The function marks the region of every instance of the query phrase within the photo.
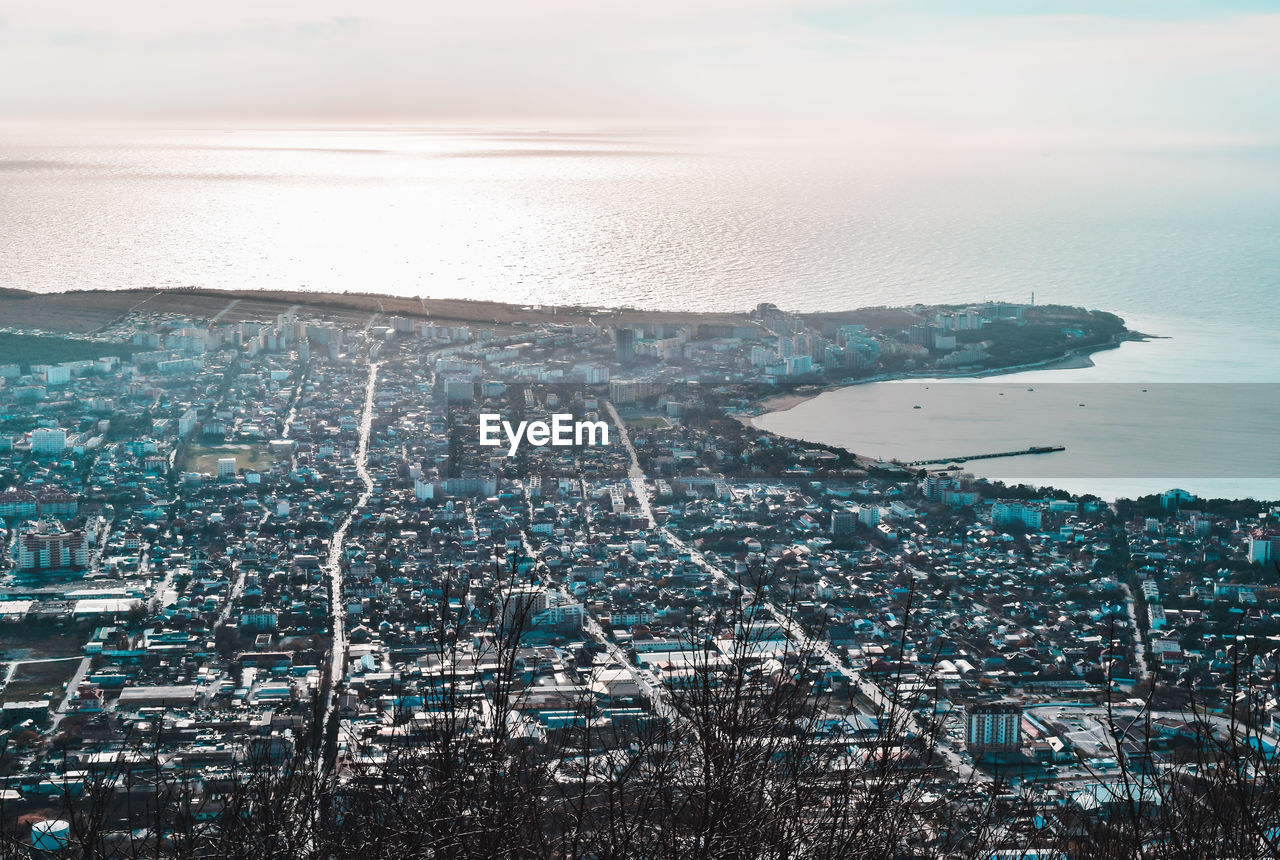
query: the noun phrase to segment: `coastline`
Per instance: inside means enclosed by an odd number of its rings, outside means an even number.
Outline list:
[[[766,396],[749,404],[748,411],[734,413],[733,417],[746,426],[765,432],[771,432],[758,427],[754,420],[765,415],[786,412],[827,392],[866,384],[913,379],[975,379],[1005,375],[1032,370],[1084,369],[1096,365],[1091,357],[1093,353],[1118,348],[1123,342],[1142,342],[1160,337],[1139,332],[1128,332],[1109,343],[1071,351],[1063,355],[1039,361],[974,371],[940,372],[935,370],[879,374],[856,380],[825,384],[812,383],[812,390],[783,392]]]

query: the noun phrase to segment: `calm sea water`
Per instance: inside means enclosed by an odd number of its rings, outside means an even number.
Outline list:
[[[1027,371],[975,379],[927,379],[855,385],[825,393],[790,410],[759,416],[756,426],[787,436],[838,445],[868,456],[907,461],[1026,448],[1033,445],[1065,445],[1063,453],[966,462],[962,470],[981,477],[1096,494],[1108,499],[1139,496],[1181,487],[1203,498],[1252,498],[1280,500],[1280,350],[1270,335],[1243,318],[1234,324],[1166,315],[1130,320],[1137,330],[1162,333],[1163,337],[1093,354],[1091,367]],[[1270,308],[1258,305],[1257,313],[1264,316]]]
[[[542,303],[737,310],[768,300],[799,311],[997,298],[1084,305],[1116,311],[1140,328],[1172,339],[1128,346],[1101,359],[1079,381],[1280,381],[1275,332],[1280,325],[1280,153],[1271,150],[1119,151],[868,149],[822,141],[795,145],[702,139],[651,132],[616,133],[518,128],[94,129],[0,127],[0,286],[37,290],[200,287],[360,291]],[[843,419],[811,414],[807,431],[816,439]],[[940,416],[939,436],[953,428]]]
[[[746,309],[763,300],[802,310],[979,298],[1029,299],[1104,307],[1128,315],[1166,314],[1231,322],[1252,319],[1259,328],[1280,322],[1280,303],[1274,299],[1280,262],[1280,153],[1270,151],[1120,152],[869,150],[818,143],[790,146],[643,134],[563,133],[492,129],[97,130],[91,133],[0,127],[0,284],[38,290],[179,286],[370,291],[507,300],[696,309]]]
[[[756,418],[757,426],[788,436],[840,445],[868,456],[907,461],[940,460],[931,467],[940,468],[946,461],[984,453],[1022,451],[1034,446],[1065,446],[1065,451],[963,462],[958,469],[982,477],[1100,495],[1106,498],[1133,497],[1178,487],[1203,497],[1280,499],[1280,445],[1276,445],[1276,428],[1280,426],[1280,383],[1189,383],[1075,382],[1070,371],[1020,374],[967,381],[945,380],[898,381],[847,388],[825,394],[791,409]]]

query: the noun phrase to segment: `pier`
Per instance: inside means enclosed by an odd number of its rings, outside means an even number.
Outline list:
[[[901,462],[901,465],[912,467],[954,462],[959,463],[975,460],[990,459],[1057,452],[1066,450],[1065,446],[1059,445],[1048,445],[1046,446],[1031,446],[1025,449],[949,457],[944,457],[920,460]]]

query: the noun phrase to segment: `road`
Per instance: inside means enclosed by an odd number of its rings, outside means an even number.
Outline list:
[[[329,699],[326,703],[322,724],[327,726],[336,712],[337,688],[345,674],[346,650],[345,623],[345,606],[343,602],[343,576],[342,563],[347,533],[355,519],[371,498],[374,490],[374,482],[367,468],[368,446],[374,411],[374,400],[379,363],[373,361],[369,366],[363,409],[358,431],[359,439],[355,457],[356,470],[364,489],[331,538],[325,568],[330,580],[330,606],[332,637],[328,674]]]
[[[613,640],[608,637],[598,619],[584,608],[584,631],[591,639],[604,648],[612,663],[626,670],[638,687],[641,697],[647,701],[655,714],[666,719],[673,719],[678,715],[665,698],[661,684],[645,670],[636,666]],[[526,530],[521,529],[522,548],[526,555],[534,560],[534,570],[540,574],[547,574],[546,566],[539,560]],[[562,602],[574,602],[575,598],[568,594],[560,583],[552,584],[548,580],[547,584]],[[532,501],[526,493],[525,502],[530,521],[533,515]],[[586,518],[590,526],[590,507],[588,503]],[[584,480],[583,495],[586,499],[586,488]],[[474,531],[474,520],[471,525]]]
[[[639,463],[625,424],[611,401],[605,401],[605,406],[618,432],[619,440],[628,454],[631,464],[628,471],[628,477],[642,514],[646,517],[651,527],[656,526],[653,517],[647,486],[647,478]],[[664,533],[671,534],[664,529]]]
[[[657,527],[653,520],[644,471],[641,467],[623,421],[612,403],[605,400],[605,407],[618,431],[618,436],[631,461],[628,476],[638,505],[656,531],[671,545],[687,553],[693,562],[724,585],[740,587],[753,605],[761,607],[780,627],[800,653],[811,653],[817,662],[838,673],[879,708],[877,718],[894,723],[892,730],[896,733],[904,730],[926,738],[930,733],[908,706],[894,701],[885,692],[848,666],[836,655],[829,642],[809,636],[800,624],[788,614],[731,575],[717,563],[709,559],[665,527]],[[938,737],[933,749],[962,780],[980,783],[991,781],[991,776],[975,768],[956,750]]]
[[[165,577],[156,585],[152,596],[148,603],[148,615],[155,615],[163,605],[166,593],[172,589],[177,567],[171,567],[166,570]],[[225,612],[224,612],[215,628],[225,620]]]
[[[1124,582],[1123,587],[1126,597],[1126,609],[1133,631],[1135,660],[1139,673],[1139,680],[1146,681],[1150,676],[1142,631],[1138,624],[1134,602],[1135,598],[1128,584]]]
[[[236,573],[236,579],[213,627],[215,632],[226,624],[236,601],[244,591],[248,572],[243,566],[238,558],[232,565]],[[257,523],[256,529],[260,531],[262,527],[272,514],[271,509],[263,512]]]
[[[81,659],[75,673],[67,685],[64,697],[55,712],[51,726],[47,734],[50,738],[57,733],[60,724],[66,716],[70,701],[77,691],[91,665],[91,659],[88,655]]]
[[[114,515],[110,517],[102,517],[102,521],[99,525],[99,537],[95,544],[89,566],[89,572],[93,574],[101,573],[103,556],[114,522]]]
[[[293,425],[296,421],[298,406],[302,398],[308,375],[308,367],[304,365],[299,373],[297,382],[290,400],[290,405],[283,423],[280,438],[286,440],[290,438]]]

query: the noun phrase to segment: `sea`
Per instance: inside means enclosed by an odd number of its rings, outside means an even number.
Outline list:
[[[0,286],[32,290],[202,287],[361,292],[665,310],[744,310],[766,301],[797,311],[996,300],[1076,305],[1113,311],[1153,338],[1094,355],[1093,367],[1034,371],[999,379],[1029,396],[1061,382],[1096,388],[1057,430],[1030,423],[1046,413],[1034,398],[951,392],[957,381],[869,384],[826,393],[796,408],[756,419],[766,429],[897,459],[984,452],[1007,440],[1063,444],[1068,451],[1036,458],[1045,475],[1025,475],[1029,458],[969,462],[966,470],[1018,480],[1038,478],[1105,497],[1182,488],[1215,496],[1280,498],[1274,412],[1280,372],[1280,151],[1275,148],[981,146],[921,140],[871,143],[852,138],[744,137],[632,125],[612,128],[495,121],[421,125],[0,126]],[[1221,457],[1181,468],[1186,440]],[[1117,439],[1111,454],[1083,441],[1085,430]],[[905,413],[891,405],[903,384],[917,387]]]

